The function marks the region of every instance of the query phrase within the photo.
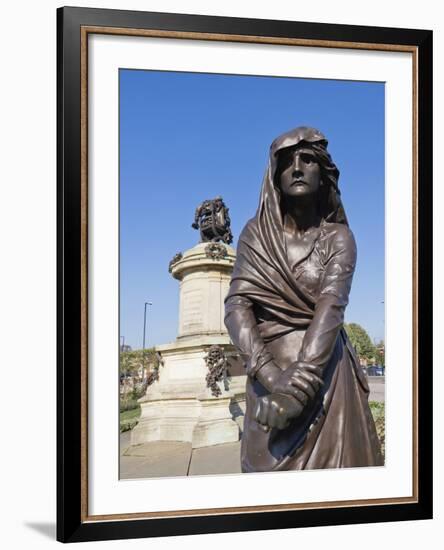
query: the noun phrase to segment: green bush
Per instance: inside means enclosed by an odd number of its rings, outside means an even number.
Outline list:
[[[120,431],[121,433],[132,430],[138,423],[138,422],[136,419],[135,421],[123,422],[120,423]]]
[[[140,366],[150,367],[155,369],[159,367],[159,358],[154,348],[148,348],[144,350],[134,350],[120,353],[120,373],[125,376],[130,375],[135,375]]]
[[[385,457],[385,403],[371,401],[369,403],[372,414],[374,419],[378,437],[380,441],[383,457]]]
[[[120,432],[123,432],[131,430],[136,426],[139,420],[141,412],[140,404],[137,404],[137,407],[132,409],[120,412]]]
[[[121,399],[120,402],[120,412],[123,412],[132,410],[136,409],[140,407],[137,400],[132,397],[128,397],[130,398]]]

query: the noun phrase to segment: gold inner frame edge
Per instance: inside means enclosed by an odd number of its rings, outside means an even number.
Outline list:
[[[300,510],[395,504],[406,504],[418,502],[418,345],[417,339],[418,325],[418,150],[418,50],[417,46],[322,40],[211,33],[91,26],[81,26],[81,339],[81,519],[82,523],[106,521],[169,518]],[[252,43],[312,47],[404,52],[412,54],[412,135],[413,204],[412,208],[413,262],[412,274],[413,282],[413,389],[412,401],[413,417],[412,451],[413,463],[412,479],[413,493],[411,497],[397,497],[381,499],[371,499],[306,503],[215,508],[101,515],[89,515],[88,510],[88,37],[91,34],[114,35],[214,41]]]

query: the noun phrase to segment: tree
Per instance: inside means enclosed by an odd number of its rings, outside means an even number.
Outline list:
[[[352,323],[348,324],[343,324],[345,329],[351,342],[355,349],[357,354],[360,359],[365,359],[368,361],[373,361],[376,359],[376,355],[377,351],[375,346],[372,342],[367,332],[363,327],[356,323]]]
[[[129,356],[127,352],[124,352],[120,354],[120,374],[126,377],[127,376],[129,375],[131,367],[131,364]]]
[[[143,365],[148,368],[159,368],[159,359],[154,347],[152,348],[147,348],[144,350],[133,350],[120,352],[120,373],[125,376],[135,376],[139,368]]]
[[[376,352],[375,356],[377,364],[382,365],[385,369],[385,345],[383,340],[382,340],[377,344],[376,345]]]

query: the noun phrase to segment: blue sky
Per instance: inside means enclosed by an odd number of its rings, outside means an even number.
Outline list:
[[[358,245],[358,260],[345,321],[359,323],[376,339],[384,338],[384,156],[384,84],[364,82],[129,70],[120,69],[120,333],[134,349],[142,346],[144,301],[151,301],[147,322],[146,346],[174,341],[177,332],[179,284],[168,272],[168,263],[176,252],[185,250],[197,244],[200,235],[191,226],[196,206],[204,199],[222,195],[230,211],[235,246],[240,232],[246,221],[255,214],[270,144],[275,137],[296,126],[304,125],[316,127],[328,137],[330,152],[341,173],[339,183],[347,215]]]

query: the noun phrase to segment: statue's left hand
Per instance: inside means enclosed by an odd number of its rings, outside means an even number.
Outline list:
[[[320,389],[324,384],[322,377],[322,368],[300,361],[297,361],[289,367],[289,374],[291,371],[291,379],[293,386],[305,394],[309,398],[304,403],[304,405],[313,400],[318,393]]]

